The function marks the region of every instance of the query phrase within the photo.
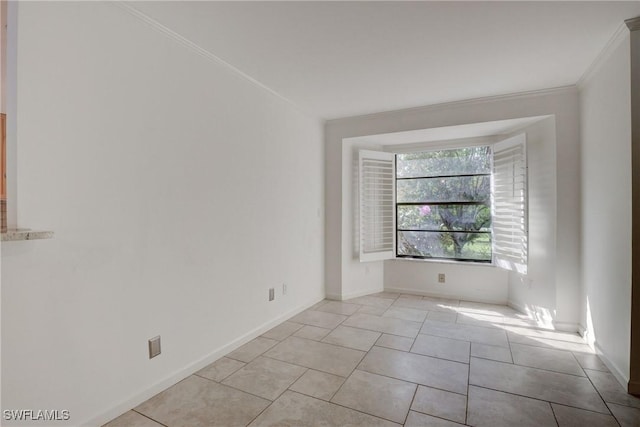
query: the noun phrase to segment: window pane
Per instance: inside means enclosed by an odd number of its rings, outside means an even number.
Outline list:
[[[491,151],[490,147],[471,147],[459,149],[416,153],[397,154],[397,178],[420,177],[429,177],[447,175],[482,174],[491,172]]]
[[[431,258],[449,258],[461,260],[482,261],[491,261],[491,233],[438,232],[420,231],[398,231],[397,256],[411,256]]]
[[[421,179],[411,179],[397,180],[397,199],[398,203],[411,202],[462,202],[475,201],[488,202],[490,197],[490,176],[467,176],[465,177],[431,178]]]
[[[397,205],[397,228],[401,230],[460,231],[485,231],[489,232],[491,229],[491,211],[489,206],[483,205]]]

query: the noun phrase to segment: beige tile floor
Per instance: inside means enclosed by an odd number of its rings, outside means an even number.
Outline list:
[[[297,315],[107,424],[106,427],[291,426],[460,426],[580,426],[640,426],[640,399],[627,394],[602,362],[576,334],[536,329],[530,320],[508,307],[462,301],[383,292],[342,302],[324,301]]]

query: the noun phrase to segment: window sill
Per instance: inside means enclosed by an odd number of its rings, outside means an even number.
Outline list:
[[[497,267],[493,262],[487,263],[482,262],[460,261],[441,259],[427,259],[406,257],[397,257],[390,260],[395,261],[420,262],[454,265],[474,266],[481,267]]]
[[[28,240],[49,239],[53,238],[54,232],[52,231],[46,231],[26,229],[13,229],[1,233],[1,241],[5,242],[8,241],[24,241]]]

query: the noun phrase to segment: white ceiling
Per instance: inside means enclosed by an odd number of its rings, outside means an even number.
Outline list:
[[[521,92],[576,84],[626,18],[640,17],[640,1],[626,2],[483,2],[399,2],[209,2],[164,1],[129,3],[140,11],[216,56],[314,115],[327,119],[489,96]]]

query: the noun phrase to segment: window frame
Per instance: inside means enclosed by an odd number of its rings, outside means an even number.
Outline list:
[[[488,176],[490,181],[489,202],[429,202],[428,205],[460,205],[487,206],[491,212],[491,218],[493,219],[493,143],[486,142],[467,145],[427,147],[399,152],[394,152],[395,158],[395,189],[396,199],[394,200],[395,220],[395,233],[396,231],[394,254],[394,259],[403,260],[412,260],[434,262],[465,263],[476,265],[487,265],[491,266],[495,265],[493,253],[493,220],[489,231],[482,231],[472,232],[466,231],[463,233],[470,233],[487,234],[490,236],[491,248],[491,255],[490,259],[484,260],[476,260],[468,258],[442,257],[434,257],[411,255],[399,255],[398,252],[399,233],[403,231],[416,231],[428,233],[436,231],[418,230],[403,230],[399,229],[398,212],[398,206],[419,206],[427,204],[426,202],[397,202],[397,184],[399,180],[420,179],[447,178],[478,176]],[[488,147],[490,151],[490,160],[489,173],[474,174],[444,175],[403,178],[398,178],[397,171],[398,160],[397,157],[400,154],[434,152],[470,148],[476,147]],[[444,231],[452,233],[456,231]]]

